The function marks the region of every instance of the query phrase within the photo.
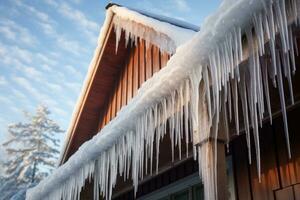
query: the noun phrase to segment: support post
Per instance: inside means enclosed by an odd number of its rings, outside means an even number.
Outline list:
[[[199,118],[198,129],[193,131],[193,142],[197,149],[199,165],[199,174],[202,179],[204,186],[205,200],[228,200],[227,172],[226,171],[226,157],[225,148],[226,138],[225,120],[222,118],[226,116],[221,115],[219,123],[216,123],[216,117],[213,118],[211,123],[208,116],[207,106],[204,98],[199,107]],[[217,132],[219,134],[213,134]]]

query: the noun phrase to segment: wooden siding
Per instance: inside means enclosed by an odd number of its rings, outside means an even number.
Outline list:
[[[124,106],[136,95],[138,90],[145,81],[152,77],[154,73],[158,72],[159,70],[165,66],[170,57],[170,54],[160,52],[159,48],[151,44],[147,49],[144,40],[138,40],[138,44],[130,48],[129,56],[126,60],[125,64],[113,88],[105,109],[103,119],[100,120],[99,125],[99,130],[112,120],[116,116],[118,111]]]
[[[262,172],[260,184],[259,182],[257,174],[255,154],[254,147],[252,147],[252,164],[248,165],[248,158],[245,137],[240,137],[232,142],[232,148],[236,182],[236,190],[238,199],[254,200],[259,199],[275,200],[286,199],[298,199],[300,194],[299,192],[300,184],[300,138],[298,125],[299,121],[297,121],[300,115],[300,106],[290,111],[288,115],[290,136],[292,155],[292,159],[289,160],[286,146],[282,118],[280,117],[274,120],[272,126],[267,123],[260,131],[261,157],[261,170]]]

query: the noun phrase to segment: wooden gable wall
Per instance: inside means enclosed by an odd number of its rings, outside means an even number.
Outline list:
[[[116,116],[118,111],[124,106],[136,95],[138,90],[145,81],[152,77],[152,75],[158,71],[165,66],[171,55],[161,52],[157,46],[151,45],[147,48],[144,40],[138,40],[137,44],[130,47],[129,54],[121,71],[113,88],[111,88],[111,93],[105,109],[103,118],[99,121],[99,125],[98,130],[100,130]]]
[[[165,66],[170,57],[169,54],[161,52],[158,47],[150,44],[147,48],[144,40],[138,40],[137,44],[129,45],[125,46],[125,34],[123,31],[118,45],[118,50],[116,53],[116,36],[112,25],[111,25],[104,44],[103,45],[103,49],[98,58],[96,65],[98,65],[94,71],[83,101],[82,110],[80,110],[75,123],[71,131],[71,137],[68,143],[67,148],[62,159],[62,163],[66,162],[72,154],[74,154],[82,144],[90,139],[95,135],[110,121],[116,116],[118,111],[130,101],[136,94],[139,87],[155,73]]]

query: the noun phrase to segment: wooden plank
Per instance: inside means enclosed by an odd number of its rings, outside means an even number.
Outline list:
[[[296,184],[298,185],[294,185],[294,188],[295,200],[300,200],[300,184]]]
[[[246,146],[246,142],[245,135],[239,137],[232,143],[233,161],[235,168],[235,173],[236,185],[237,195],[238,199],[245,200],[251,200],[251,188],[249,174],[249,169],[248,154]]]
[[[216,149],[217,147],[217,191],[218,199],[220,200],[224,200],[228,199],[228,190],[227,185],[228,187],[227,180],[226,165],[225,144],[222,142],[217,142]],[[213,141],[210,142],[212,146],[215,146],[215,142]],[[214,151],[215,153],[215,150]]]
[[[153,74],[159,71],[160,69],[160,55],[159,48],[155,46],[153,46],[152,61],[153,59]]]
[[[293,164],[290,160],[288,156],[288,155],[285,136],[283,126],[282,118],[278,118],[274,120],[274,134],[276,137],[276,142],[277,150],[278,154],[277,155],[278,157],[280,178],[281,182],[281,187],[284,187],[282,188],[289,186],[293,183],[291,176],[291,168]]]
[[[276,200],[294,200],[293,187],[291,186],[280,190],[278,190],[275,192],[275,196]]]
[[[122,102],[122,78],[124,73],[123,72],[120,74],[120,78],[118,83],[117,94],[117,98],[116,109],[117,113],[121,108]]]
[[[166,65],[169,59],[169,54],[165,52],[162,52],[161,55],[161,68],[164,68]]]
[[[145,60],[146,62],[145,55],[146,57],[145,52],[145,41],[143,40],[141,40],[139,44],[139,72],[140,72],[139,77],[139,87],[145,82],[146,78],[146,71],[145,69],[146,65]]]
[[[293,164],[290,169],[291,169],[291,175],[292,183],[300,183],[300,141],[299,126],[299,122],[295,119],[298,119],[300,115],[300,109],[296,109],[291,111],[290,111],[288,115],[289,132],[290,136],[291,148],[292,159],[289,161],[293,163]]]
[[[139,45],[136,45],[135,49],[134,47],[133,63],[133,96],[135,96],[137,92],[139,85],[139,49]]]
[[[127,103],[132,99],[133,95],[133,90],[132,92],[133,86],[133,67],[134,61],[133,56],[133,52],[131,52],[130,55],[129,62],[127,68],[128,66],[127,81]]]
[[[127,79],[128,67],[127,69],[128,64],[126,64],[125,67],[124,72],[122,78],[122,104],[121,108],[122,107],[127,104]]]
[[[253,199],[274,199],[273,190],[279,189],[280,185],[279,180],[279,176],[277,172],[276,153],[275,143],[275,139],[273,135],[273,129],[269,124],[265,124],[264,127],[259,130],[260,134],[260,148],[261,160],[260,158],[261,164],[261,181],[259,182],[257,170],[257,165],[255,153],[253,150],[252,153],[253,162],[251,165],[251,178],[253,193]],[[253,144],[252,148],[254,151],[255,147]],[[254,140],[253,143],[254,145]]]
[[[112,100],[112,96],[111,95],[109,102],[107,113],[106,120],[107,118],[106,123],[107,124],[111,121],[111,117],[112,103],[111,104]]]
[[[111,104],[111,121],[116,115],[116,102],[117,104],[116,100],[117,96],[116,88],[113,92],[112,96],[113,94],[113,96]]]
[[[152,69],[152,45],[151,45],[147,48],[146,49],[146,80],[147,80],[152,77],[153,70]]]

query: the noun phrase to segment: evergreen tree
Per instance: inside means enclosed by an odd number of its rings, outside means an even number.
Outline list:
[[[55,163],[58,157],[59,153],[57,149],[59,145],[57,134],[63,132],[58,125],[53,120],[49,119],[50,112],[46,106],[38,106],[34,115],[27,113],[25,115],[27,121],[9,125],[8,128],[8,134],[10,135],[10,139],[6,142],[3,145],[8,155],[8,160],[2,163],[4,171],[4,184],[0,188],[0,194],[7,194],[0,196],[0,199],[7,199],[12,197],[17,191],[22,190],[37,184],[50,173],[49,172],[55,167]]]

